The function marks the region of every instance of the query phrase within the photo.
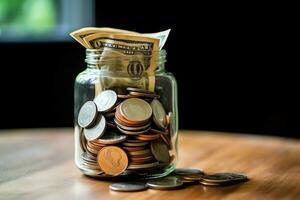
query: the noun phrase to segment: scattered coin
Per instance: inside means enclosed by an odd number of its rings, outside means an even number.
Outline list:
[[[89,128],[85,128],[84,131],[85,138],[89,141],[97,140],[99,138],[103,135],[106,127],[106,122],[105,117],[100,114],[98,114],[97,118],[93,127]]]
[[[202,179],[203,175],[201,174],[196,173],[194,174],[189,174],[181,175],[181,178],[185,180],[192,181],[201,181],[203,178]]]
[[[114,146],[108,146],[104,147],[99,151],[97,159],[100,167],[106,174],[115,176],[120,174],[126,170],[128,165],[128,159],[127,155],[124,150],[121,149],[121,148]]]
[[[91,126],[95,120],[97,116],[97,109],[96,104],[92,101],[87,101],[81,108],[78,115],[78,124],[83,128],[85,128]]]
[[[200,174],[204,174],[204,171],[196,168],[176,168],[173,172],[174,174],[179,175],[185,175]]]
[[[148,185],[144,183],[140,182],[120,182],[118,183],[113,183],[108,187],[112,190],[117,191],[128,192],[139,191],[148,189]]]
[[[100,93],[95,97],[94,101],[97,106],[99,112],[106,112],[112,109],[116,103],[117,101],[117,93],[112,90],[105,90]]]
[[[168,177],[167,177],[159,179],[151,180],[147,182],[147,185],[152,189],[165,190],[176,189],[183,186],[183,182],[181,180],[174,176],[170,176]]]
[[[207,175],[203,175],[202,177],[203,181],[207,182],[216,183],[234,182],[236,181],[241,182],[247,180],[247,176],[243,175],[244,174],[232,173],[215,173],[217,174]]]

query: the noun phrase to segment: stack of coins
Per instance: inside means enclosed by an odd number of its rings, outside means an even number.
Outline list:
[[[248,180],[247,176],[237,173],[218,173],[210,175],[204,174],[203,170],[192,168],[180,168],[174,170],[172,174],[166,177],[158,179],[150,180],[146,182],[126,182],[114,183],[109,186],[110,189],[116,191],[125,191],[127,192],[145,190],[149,188],[157,190],[170,190],[179,189],[187,186],[193,184],[199,183],[206,186],[221,186],[237,184]]]
[[[81,128],[81,147],[83,152],[81,156],[83,171],[89,171],[89,175],[113,176],[124,175],[134,172],[142,174],[156,169],[160,170],[170,165],[174,160],[175,156],[171,154],[172,145],[171,141],[170,126],[172,122],[172,112],[166,113],[164,107],[159,100],[160,96],[152,92],[137,88],[126,88],[127,94],[118,94],[112,90],[106,90],[97,95],[93,101],[87,101],[81,108],[78,115],[78,124]]]

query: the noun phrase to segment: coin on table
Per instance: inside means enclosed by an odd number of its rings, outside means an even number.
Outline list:
[[[127,120],[137,122],[143,122],[149,119],[152,115],[152,109],[150,105],[144,100],[136,98],[131,98],[123,101],[120,105],[120,109],[121,115],[127,119]]]
[[[190,174],[180,175],[182,179],[190,181],[200,181],[204,179],[202,179],[203,175],[204,174],[200,174],[196,173],[194,174]]]
[[[120,182],[118,183],[113,183],[108,187],[112,190],[117,191],[128,192],[139,191],[148,189],[148,185],[144,183],[140,182]]]
[[[106,127],[106,121],[105,117],[100,114],[98,114],[97,118],[93,127],[89,128],[85,128],[84,131],[85,138],[89,141],[97,140],[99,138],[104,134]]]
[[[173,172],[174,174],[179,175],[184,175],[199,174],[204,174],[204,171],[202,169],[192,168],[176,168]]]
[[[127,139],[127,135],[124,135],[118,132],[114,131],[106,131],[97,141],[102,144],[115,144],[120,143],[126,140]]]
[[[162,162],[169,162],[170,159],[169,150],[168,146],[163,142],[160,140],[155,140],[151,142],[151,151],[156,160]]]
[[[230,182],[240,182],[248,180],[247,176],[243,175],[244,174],[232,173],[228,173],[224,172],[226,173],[218,173],[210,175],[203,175],[202,178],[205,182],[221,183]]]
[[[97,106],[97,108],[99,112],[106,112],[112,109],[113,108],[117,101],[117,93],[112,90],[105,90],[100,93],[95,97],[94,101]]]
[[[153,120],[158,127],[162,129],[166,129],[165,128],[167,124],[166,123],[166,114],[165,110],[163,106],[160,102],[159,100],[155,99],[153,99],[150,105],[151,105],[151,106],[153,113]]]
[[[149,187],[153,189],[164,190],[176,189],[182,186],[183,184],[183,182],[181,180],[174,176],[169,176],[167,177],[148,181],[147,184]]]
[[[95,120],[97,116],[97,108],[96,104],[92,101],[86,101],[88,102],[84,103],[79,112],[78,117],[78,122],[79,126],[83,127],[84,128],[91,126]]]
[[[125,152],[125,151],[118,147],[114,146],[106,146],[108,147],[103,147],[99,152],[97,158],[98,163],[100,167],[106,174],[115,176],[120,174],[126,170],[128,165],[128,158],[126,153]]]

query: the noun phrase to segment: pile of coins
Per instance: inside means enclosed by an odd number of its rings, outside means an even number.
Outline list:
[[[248,180],[247,176],[237,173],[218,173],[210,175],[205,174],[202,170],[191,168],[180,168],[174,170],[171,175],[163,178],[158,179],[150,180],[146,182],[123,182],[113,183],[109,186],[110,190],[127,192],[145,190],[149,188],[159,190],[170,190],[179,189],[189,185],[199,183],[206,186],[221,186],[237,184]]]
[[[81,155],[81,163],[85,174],[92,175],[115,176],[124,175],[134,172],[143,173],[154,169],[158,170],[168,166],[174,161],[175,157],[171,152],[172,148],[170,126],[172,122],[172,111],[167,114],[163,106],[159,100],[160,96],[153,92],[137,88],[126,88],[127,94],[118,94],[112,90],[107,90],[103,91],[96,96],[93,101],[88,101],[84,103],[79,112],[78,117],[78,124],[81,128],[80,134],[81,148],[83,152]]]

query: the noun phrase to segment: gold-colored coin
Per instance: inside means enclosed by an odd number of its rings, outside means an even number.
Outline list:
[[[118,147],[114,146],[106,146],[108,147],[103,147],[98,154],[97,160],[100,167],[105,173],[109,175],[116,176],[120,174],[126,170],[128,165],[128,158],[126,153],[125,152],[125,151]]]
[[[124,146],[133,147],[137,147],[144,146],[148,144],[148,142],[124,142],[122,143]]]
[[[151,105],[151,106],[153,113],[153,120],[158,127],[162,129],[165,129],[166,125],[167,125],[166,120],[166,114],[165,110],[163,106],[160,102],[159,100],[155,99],[153,99],[150,105]]]
[[[135,98],[131,98],[123,101],[120,105],[120,109],[121,115],[127,119],[127,120],[135,122],[143,122],[149,120],[149,119],[152,115],[152,109],[150,105],[145,101],[141,99]]]

